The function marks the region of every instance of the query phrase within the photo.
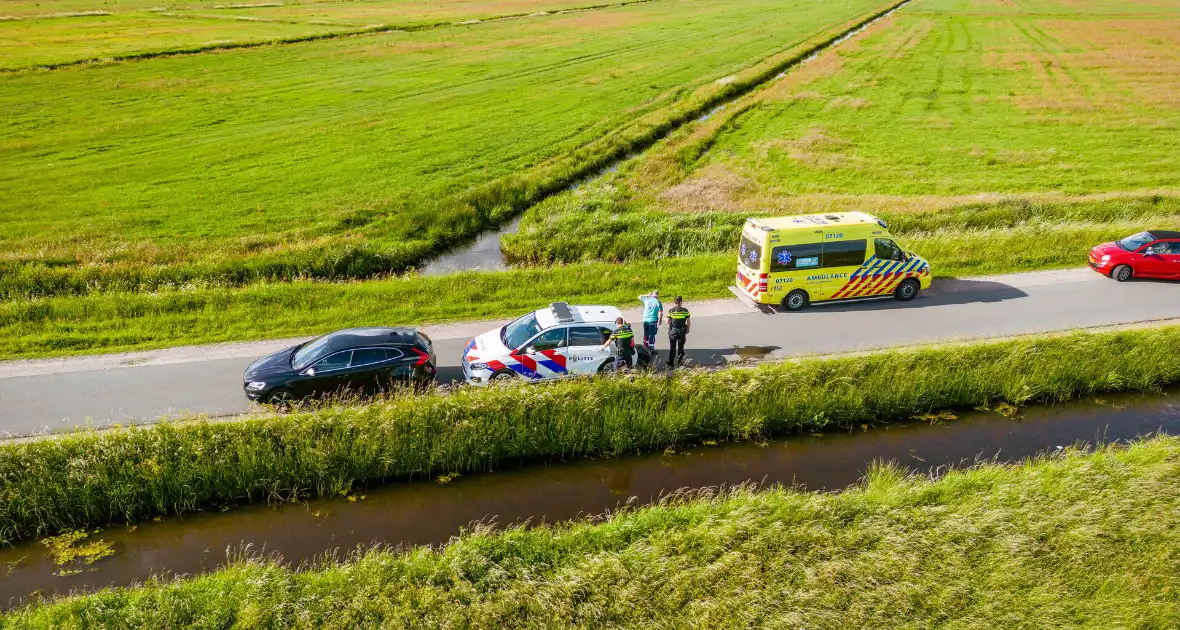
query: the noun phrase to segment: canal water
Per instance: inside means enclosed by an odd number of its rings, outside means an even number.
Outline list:
[[[873,461],[894,461],[921,473],[936,473],[948,466],[966,466],[982,460],[1012,461],[1082,442],[1092,444],[1124,441],[1156,432],[1180,433],[1180,406],[1175,394],[1112,396],[1056,406],[1025,409],[1014,418],[993,412],[971,412],[934,422],[919,420],[852,431],[796,436],[763,444],[731,444],[640,456],[539,465],[457,477],[444,485],[434,481],[398,483],[360,491],[350,497],[275,506],[248,506],[102,530],[90,538],[113,544],[114,553],[88,566],[77,562],[66,567],[67,576],[48,557],[45,544],[33,541],[0,551],[0,604],[13,607],[34,593],[46,595],[143,581],[152,575],[182,575],[210,571],[224,564],[228,553],[277,554],[294,566],[332,551],[346,551],[369,544],[407,545],[442,544],[475,522],[501,524],[555,522],[604,513],[627,503],[648,504],[673,491],[753,482],[763,484],[795,484],[814,491],[841,489],[857,482]]]

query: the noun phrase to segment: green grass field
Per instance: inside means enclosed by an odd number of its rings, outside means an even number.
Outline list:
[[[717,164],[776,196],[818,194],[955,195],[984,192],[1017,193],[1040,191],[1083,193],[1176,187],[1180,153],[1180,2],[1118,2],[1127,13],[1109,14],[1085,3],[1050,0],[1001,1],[921,0],[902,10],[810,75],[779,85],[717,137],[702,165]]]
[[[599,520],[503,532],[469,531],[442,549],[377,550],[295,571],[264,561],[241,561],[219,572],[188,580],[166,580],[43,603],[3,616],[0,624],[12,629],[108,627],[177,628],[693,628],[1173,628],[1180,624],[1180,573],[1175,565],[1180,529],[1180,439],[1161,436],[1123,448],[1103,448],[1091,454],[1077,449],[1011,466],[988,465],[950,472],[937,480],[907,475],[890,465],[873,468],[859,487],[835,493],[739,489],[711,495],[675,498],[655,507],[617,512]]]
[[[0,142],[0,281],[19,277],[24,296],[58,292],[44,277],[72,273],[69,293],[129,281],[139,290],[141,275],[164,274],[168,283],[203,282],[237,284],[262,278],[363,277],[412,265],[445,245],[495,222],[535,197],[668,128],[670,124],[783,64],[883,4],[880,0],[818,5],[802,0],[668,0],[620,7],[410,33],[401,32],[102,65],[0,75],[0,105],[9,114]]]
[[[307,334],[365,323],[423,323],[511,315],[549,300],[624,304],[649,282],[691,298],[726,297],[738,225],[749,215],[863,208],[887,217],[905,245],[933,261],[936,275],[960,276],[1081,265],[1089,246],[1150,227],[1175,228],[1180,222],[1180,192],[1167,176],[1177,170],[1176,47],[1180,1],[994,4],[917,0],[847,43],[661,141],[607,177],[534,205],[505,250],[524,262],[579,264],[439,279],[410,277],[357,283],[266,282],[296,278],[363,278],[419,260],[442,245],[497,220],[555,179],[616,150],[687,99],[683,81],[708,94],[782,34],[814,31],[826,16],[797,3],[766,11],[762,0],[723,5],[663,0],[643,5],[415,33],[398,33],[81,69],[0,76],[0,100],[18,115],[5,137],[0,184],[14,193],[0,200],[0,296],[0,357],[29,357]],[[328,5],[303,3],[222,11],[315,11]],[[22,96],[31,89],[53,102],[48,120]],[[1044,57],[1058,83],[1047,83],[1029,59]],[[257,110],[249,106],[260,93],[281,108]],[[1140,25],[1150,37],[1106,37]],[[561,64],[574,51],[595,50],[591,58]]]
[[[1056,231],[1098,237],[1150,227],[1176,228],[1180,142],[1180,1],[1105,2],[916,0],[856,38],[648,151],[602,182],[613,189],[610,194],[569,194],[529,211],[521,235],[508,243],[509,252],[524,260],[620,259],[712,251],[733,247],[714,239],[704,244],[680,231],[685,224],[736,224],[746,216],[865,208],[897,221],[912,212],[930,218],[949,211],[972,228],[943,222],[941,235],[991,251],[998,266],[1044,255],[1041,251],[1006,250],[995,246],[1010,235],[972,232],[1003,205],[1022,204],[1035,210],[1024,222],[1048,222]],[[1156,204],[1157,212],[1125,221],[1124,205]],[[664,234],[679,235],[685,246],[660,247]],[[604,243],[595,234],[619,234],[618,242]],[[1073,252],[1081,263],[1085,241]],[[972,208],[984,217],[969,220]],[[725,234],[736,242],[736,229]]]
[[[406,0],[389,0],[297,3],[269,2],[245,3],[211,3],[169,10],[157,3],[117,3],[113,6],[96,0],[55,6],[57,13],[32,13],[29,3],[17,3],[0,23],[0,70],[67,65],[86,61],[139,57],[216,48],[228,48],[390,29],[414,30],[473,21],[632,3],[636,0],[507,0],[457,1],[435,4]]]

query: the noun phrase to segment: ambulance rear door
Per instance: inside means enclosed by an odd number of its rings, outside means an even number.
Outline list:
[[[741,240],[739,246],[737,272],[735,278],[735,287],[756,302],[763,302],[764,294],[768,291],[763,270],[765,266],[764,256],[767,245],[768,232],[748,220],[743,229]]]

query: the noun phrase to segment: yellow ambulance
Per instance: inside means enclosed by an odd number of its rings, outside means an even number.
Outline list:
[[[736,283],[730,290],[740,298],[758,305],[777,305],[788,311],[799,311],[811,302],[891,296],[904,301],[911,300],[931,283],[931,267],[927,261],[903,249],[889,232],[885,221],[863,212],[842,212],[838,213],[790,216],[747,220],[743,228],[739,249]]]

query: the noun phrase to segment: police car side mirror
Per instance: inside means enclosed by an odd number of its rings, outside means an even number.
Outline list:
[[[309,367],[303,373],[304,375],[309,376],[315,376],[316,372],[317,371],[313,368]]]
[[[535,346],[534,346],[529,345],[525,350],[526,354],[535,354],[536,350]]]

